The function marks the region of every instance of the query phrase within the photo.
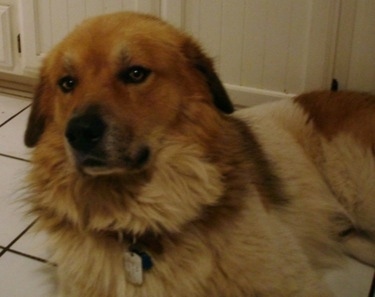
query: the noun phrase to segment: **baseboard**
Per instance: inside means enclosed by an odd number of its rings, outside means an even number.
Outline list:
[[[266,90],[260,89],[229,84],[224,84],[226,89],[234,104],[238,106],[252,106],[260,104],[274,101],[286,98],[292,98],[296,96],[295,94],[288,94],[280,92]]]
[[[24,76],[14,75],[12,74],[0,73],[0,92],[19,96],[24,97],[31,98],[34,91],[34,87],[36,83],[37,79]]]

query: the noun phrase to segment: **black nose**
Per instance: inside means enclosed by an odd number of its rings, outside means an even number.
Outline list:
[[[69,122],[66,130],[65,135],[71,147],[78,151],[82,153],[88,153],[98,145],[103,138],[105,131],[107,127],[101,116],[97,114],[88,113],[79,116],[73,117]]]

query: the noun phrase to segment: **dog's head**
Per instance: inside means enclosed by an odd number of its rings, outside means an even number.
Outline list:
[[[25,136],[25,142],[28,147],[34,147],[40,142],[46,130],[53,129],[63,139],[66,151],[79,170],[92,175],[106,174],[140,169],[150,162],[167,129],[170,135],[183,113],[192,108],[199,109],[206,106],[220,114],[233,112],[233,108],[225,91],[213,68],[211,60],[205,56],[191,38],[158,19],[150,16],[128,13],[120,13],[94,18],[85,22],[64,39],[45,59],[32,107]]]

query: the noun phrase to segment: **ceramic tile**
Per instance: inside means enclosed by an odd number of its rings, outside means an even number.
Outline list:
[[[23,142],[24,134],[28,117],[31,108],[28,108],[13,119],[1,127],[0,128],[0,154],[7,155],[18,158],[25,159],[29,159],[29,154],[31,150],[26,147]]]
[[[0,246],[6,246],[24,230],[30,225],[32,219],[27,219],[23,216],[26,209],[23,205],[20,200],[23,195],[21,190],[22,186],[22,180],[29,165],[27,162],[12,159],[0,156]]]
[[[42,232],[36,232],[31,228],[28,232],[19,239],[12,247],[12,249],[26,254],[46,260],[50,259],[50,254],[48,250],[47,243],[47,237],[46,233]]]
[[[374,273],[374,269],[359,263],[353,260],[349,259],[345,266],[341,269],[333,271],[327,274],[325,278],[330,287],[337,297],[367,297],[369,293]]]
[[[31,100],[29,99],[25,99],[9,95],[0,94],[0,125],[27,106],[31,104]]]
[[[0,296],[13,297],[52,297],[56,296],[55,287],[51,277],[55,268],[50,265],[21,256],[15,254],[7,251],[0,259]]]

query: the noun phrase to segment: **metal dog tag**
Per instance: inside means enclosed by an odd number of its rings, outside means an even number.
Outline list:
[[[124,257],[125,265],[125,269],[127,278],[132,284],[137,285],[142,285],[143,281],[143,273],[142,260],[141,256],[136,253],[135,253],[129,251],[125,252],[125,259]]]

